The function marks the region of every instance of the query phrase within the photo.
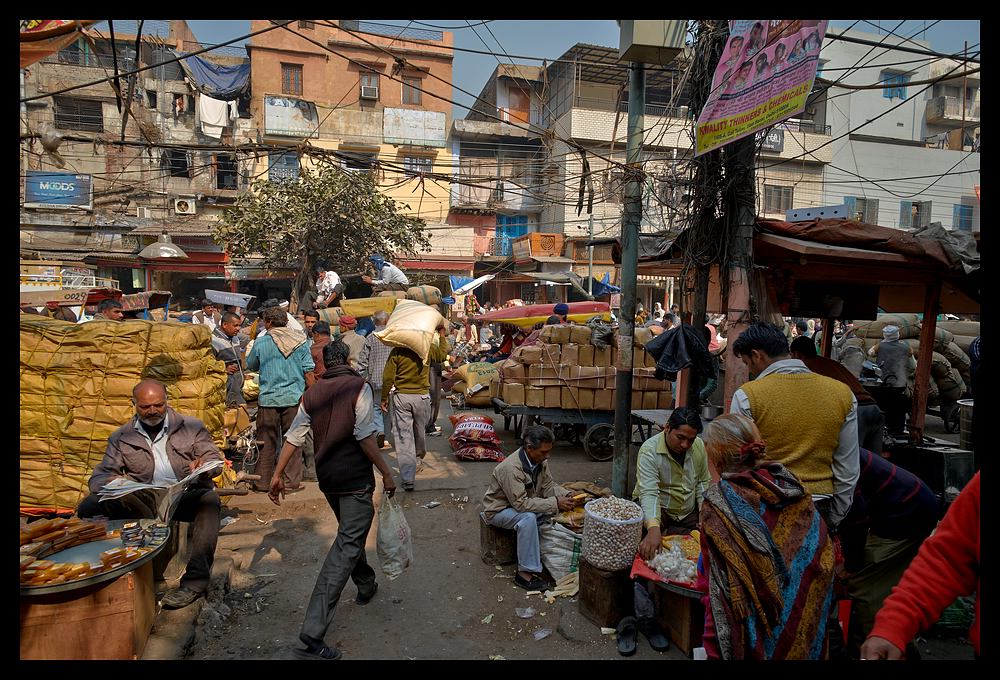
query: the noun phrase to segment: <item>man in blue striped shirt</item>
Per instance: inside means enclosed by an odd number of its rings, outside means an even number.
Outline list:
[[[257,339],[246,360],[248,370],[259,371],[260,394],[258,399],[257,436],[259,459],[255,472],[262,477],[254,486],[255,491],[268,492],[283,434],[288,431],[294,419],[306,385],[305,374],[313,370],[315,366],[305,334],[301,331],[287,327],[287,315],[279,306],[263,309],[262,316],[267,334]],[[285,469],[283,476],[286,493],[301,490],[303,463],[300,451]]]

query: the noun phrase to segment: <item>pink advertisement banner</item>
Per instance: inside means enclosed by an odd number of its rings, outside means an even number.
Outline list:
[[[735,20],[730,22],[730,34],[713,78],[711,93],[697,121],[696,134],[696,155],[700,155],[777,123],[803,111],[817,72],[818,59],[828,22],[824,20]]]

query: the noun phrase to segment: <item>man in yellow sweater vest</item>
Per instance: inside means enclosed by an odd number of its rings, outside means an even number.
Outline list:
[[[380,409],[386,413],[389,408],[390,391],[395,387],[392,397],[392,424],[397,462],[404,491],[413,491],[418,458],[423,458],[426,453],[425,428],[430,416],[429,373],[430,362],[442,362],[446,359],[449,348],[446,327],[438,327],[439,343],[431,345],[427,363],[412,350],[407,348],[397,347],[391,351],[383,372]]]
[[[753,418],[767,446],[767,457],[783,464],[802,481],[831,530],[835,530],[850,508],[860,471],[860,455],[857,432],[857,401],[849,387],[833,379],[812,373],[801,360],[790,358],[787,339],[780,328],[764,322],[756,322],[743,331],[732,345],[732,350],[756,377],[734,392],[730,412]]]

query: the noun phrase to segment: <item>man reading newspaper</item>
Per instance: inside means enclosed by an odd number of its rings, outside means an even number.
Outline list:
[[[191,556],[179,587],[166,595],[162,602],[167,608],[183,608],[194,602],[207,591],[220,525],[220,501],[208,474],[190,474],[216,468],[224,460],[205,427],[198,419],[182,415],[167,406],[167,394],[164,385],[154,380],[144,380],[135,386],[132,394],[137,416],[111,434],[104,457],[94,470],[89,482],[91,494],[81,502],[77,510],[78,517],[104,516],[113,519],[133,519],[145,517],[173,518],[193,523]],[[131,487],[132,493],[119,493]]]

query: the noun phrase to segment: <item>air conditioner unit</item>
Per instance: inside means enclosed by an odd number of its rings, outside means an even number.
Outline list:
[[[367,99],[378,100],[378,86],[361,86],[361,93],[360,97],[363,99]]]
[[[174,200],[175,213],[179,215],[192,215],[196,214],[196,205],[194,197],[185,197],[183,198],[178,198]]]

